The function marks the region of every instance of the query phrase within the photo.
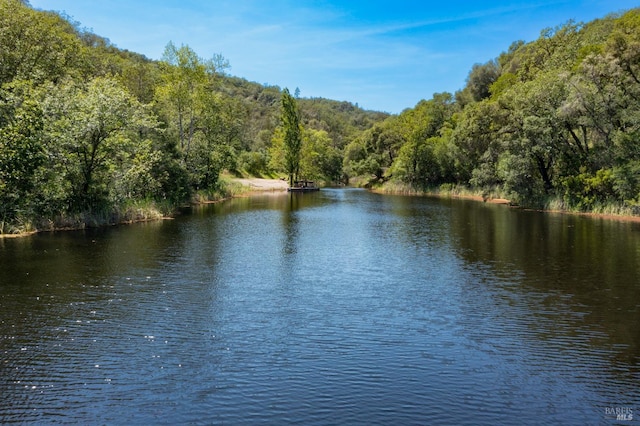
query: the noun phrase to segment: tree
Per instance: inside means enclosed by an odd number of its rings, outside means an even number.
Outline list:
[[[499,122],[495,124],[500,135],[502,150],[497,165],[497,173],[503,184],[503,189],[513,197],[514,201],[537,205],[547,195],[552,194],[560,168],[561,161],[568,162],[570,148],[565,123],[558,115],[558,111],[567,97],[566,76],[552,71],[538,74],[535,79],[518,85],[504,93],[499,100],[502,115]]]
[[[280,87],[257,84],[224,74],[230,64],[219,54],[205,61],[188,47],[168,44],[162,61],[153,61],[139,54],[119,49],[106,38],[86,30],[62,14],[35,10],[24,0],[0,0],[0,217],[8,224],[1,232],[24,229],[23,224],[50,224],[59,219],[81,219],[87,212],[111,217],[126,200],[168,200],[162,205],[182,203],[197,190],[215,188],[221,169],[237,170],[238,153],[244,153],[243,168],[268,173],[267,163],[280,158],[279,170],[291,169],[291,181],[301,176],[337,181],[342,177],[342,149],[372,125],[385,119],[388,114],[362,110],[354,104],[323,99],[302,99],[297,89],[292,100],[287,90],[283,100]],[[385,167],[393,160],[402,141],[386,133],[369,144],[383,154]],[[278,127],[278,107],[284,115]]]
[[[199,188],[213,188],[217,183],[220,171],[224,169],[235,170],[237,152],[240,148],[242,141],[245,124],[246,111],[240,103],[220,93],[207,92],[203,96],[203,108],[200,120],[200,127],[201,133],[194,143],[188,165],[193,180]]]
[[[184,45],[178,48],[170,41],[166,46],[161,65],[162,82],[156,89],[156,99],[161,107],[170,131],[177,136],[178,144],[184,164],[187,164],[193,141],[199,125],[198,121],[201,117],[203,106],[202,97],[208,83],[207,67],[192,49]]]
[[[192,188],[197,190],[212,188],[217,182],[220,170],[228,163],[233,154],[231,143],[236,140],[240,132],[237,117],[242,117],[244,111],[233,102],[214,91],[217,77],[216,73],[228,68],[228,64],[221,55],[216,55],[209,61],[202,60],[188,45],[178,48],[171,42],[167,45],[161,64],[161,83],[156,89],[155,97],[160,108],[160,112],[167,124],[169,134],[177,143],[177,149],[181,156],[183,166],[187,170]]]
[[[582,153],[582,160],[579,164],[579,172],[566,176],[563,182],[565,201],[583,208],[588,208],[605,199],[636,203],[640,200],[640,190],[637,172],[640,165],[640,149],[638,143],[640,135],[640,67],[640,38],[637,34],[640,29],[640,12],[636,10],[629,12],[616,21],[606,43],[591,49],[584,56],[569,80],[570,90],[566,100],[559,113],[565,121],[574,146]]]
[[[68,196],[68,208],[72,211],[81,211],[103,206],[113,199],[114,194],[110,193],[111,178],[121,172],[138,147],[137,143],[145,129],[151,129],[157,126],[155,119],[146,109],[115,80],[111,78],[96,78],[82,85],[70,83],[57,88],[51,86],[50,93],[45,103],[46,130],[48,135],[48,151],[54,164],[58,165],[70,192]]]
[[[143,103],[149,103],[153,101],[154,93],[158,78],[158,65],[142,58],[135,58],[125,63],[119,77],[122,83],[127,89],[131,93],[136,96],[139,101]]]
[[[303,140],[300,167],[301,174],[307,178],[312,179],[322,179],[334,182],[339,182],[342,176],[342,158],[337,149],[332,146],[333,143],[327,132],[323,130],[305,129],[303,133]]]
[[[480,160],[485,153],[489,148],[490,144],[497,139],[497,135],[494,129],[498,107],[498,103],[485,100],[481,102],[470,104],[458,115],[458,124],[452,134],[452,141],[455,147],[456,153],[455,157],[456,171],[459,181],[466,183],[471,179],[473,170],[480,165]]]
[[[283,91],[281,99],[281,124],[283,131],[285,170],[288,176],[290,186],[294,186],[294,181],[298,180],[300,168],[300,163],[302,143],[302,129],[300,123],[300,116],[296,100],[291,95],[286,87]]]
[[[489,97],[490,95],[490,87],[500,76],[500,68],[496,60],[492,60],[484,64],[474,64],[467,78],[467,87],[474,101],[480,101]]]
[[[417,188],[421,188],[442,183],[444,179],[443,165],[450,160],[445,158],[450,137],[450,122],[454,112],[453,96],[448,93],[436,93],[431,100],[421,102],[412,110],[403,111],[398,120],[402,123],[404,143],[392,165],[391,170],[393,175]],[[451,169],[447,164],[446,169]]]
[[[560,71],[564,71],[570,68],[574,63],[575,59],[578,55],[580,48],[580,34],[581,24],[577,24],[571,20],[566,23],[553,28],[546,28],[541,31],[540,36],[536,41],[520,48],[518,60],[519,64],[517,74],[521,81],[528,81],[536,78],[537,73],[553,70]]]
[[[34,190],[37,170],[45,161],[44,151],[41,143],[43,123],[40,105],[33,93],[33,89],[28,82],[13,81],[13,83],[4,85],[0,89],[0,233],[4,232],[4,223],[11,223],[21,216],[25,218],[32,216],[34,207],[32,197]]]
[[[37,12],[18,0],[0,0],[0,84],[12,81],[13,79],[30,80],[40,83],[49,80],[56,80],[80,67],[83,52],[74,27],[60,16],[52,12]]]

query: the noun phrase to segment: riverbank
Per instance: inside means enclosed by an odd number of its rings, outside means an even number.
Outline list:
[[[485,198],[479,195],[462,195],[434,193],[425,193],[424,196],[440,198],[464,199],[493,204],[506,205],[504,206],[530,211],[536,211],[549,214],[582,216],[586,217],[625,222],[635,222],[640,223],[640,216],[611,214],[603,213],[585,212],[557,209],[537,209],[525,208],[515,205],[509,200],[502,198]]]
[[[518,206],[511,201],[505,198],[484,195],[476,191],[461,187],[456,187],[426,191],[419,191],[404,185],[396,185],[390,186],[385,186],[368,189],[379,194],[418,196],[422,196],[446,199],[460,199],[502,205],[512,208],[517,208],[530,211],[537,211],[550,214],[573,215],[606,220],[610,220],[624,222],[633,222],[640,223],[640,216],[628,214],[600,213],[601,212],[583,212],[556,208],[542,209],[535,209]]]
[[[488,203],[506,205],[515,207],[510,200],[500,197],[496,197],[484,195],[477,191],[473,191],[467,188],[458,186],[447,188],[442,188],[427,190],[417,190],[407,185],[403,184],[394,183],[368,188],[370,191],[381,194],[416,196],[422,196],[438,198],[458,199],[462,199]]]
[[[161,209],[152,204],[144,206],[131,206],[119,213],[113,211],[109,217],[88,217],[80,215],[69,218],[59,218],[55,221],[48,221],[35,229],[21,232],[0,234],[0,238],[21,238],[44,232],[56,232],[110,226],[114,226],[160,220],[174,219],[175,213],[163,213]],[[279,179],[225,177],[222,181],[222,190],[214,194],[202,195],[193,199],[191,203],[195,205],[221,202],[236,197],[242,197],[260,193],[277,193],[285,191],[288,187],[287,181]],[[382,194],[397,195],[422,196],[453,199],[462,199],[508,206],[514,208],[520,208],[507,199],[498,197],[485,196],[465,188],[456,187],[451,189],[427,191],[418,191],[405,186],[395,186],[391,187],[383,187],[369,188],[370,191]],[[582,212],[558,209],[522,209],[537,211],[552,214],[568,214],[608,220],[640,223],[640,216],[604,213]]]
[[[97,214],[81,214],[56,218],[52,220],[43,220],[39,223],[34,225],[27,225],[26,229],[18,232],[0,233],[0,239],[21,238],[45,232],[53,232],[79,230],[102,227],[171,219],[176,215],[177,210],[166,206],[157,206],[154,202],[146,203],[132,204],[121,209]],[[221,189],[213,193],[201,194],[196,194],[191,201],[192,205],[215,203],[227,200],[236,197],[249,196],[256,193],[275,192],[286,191],[288,185],[287,181],[276,179],[224,177],[221,181]]]
[[[165,212],[169,209],[167,206],[161,206],[153,202],[149,202],[145,201],[131,204],[119,208],[115,208],[100,212],[88,213],[82,213],[70,215],[61,215],[51,219],[47,219],[43,218],[37,221],[24,223],[21,229],[15,226],[13,228],[13,232],[4,233],[0,233],[0,239],[21,238],[44,232],[75,231],[85,229],[147,222],[160,220],[173,219],[172,215]]]

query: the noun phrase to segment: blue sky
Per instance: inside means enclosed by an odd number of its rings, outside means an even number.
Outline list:
[[[363,108],[397,113],[438,92],[454,92],[463,87],[469,71],[474,63],[483,63],[496,57],[515,40],[533,41],[538,37],[542,29],[559,25],[571,19],[586,22],[614,12],[640,6],[640,0],[499,0],[491,2],[458,0],[440,0],[436,2],[413,0],[378,1],[290,0],[29,0],[32,6],[39,9],[63,11],[83,26],[108,39],[118,47],[141,53],[152,59],[160,59],[167,43],[187,44],[203,58],[211,58],[215,53],[222,54],[231,64],[230,74],[260,83],[287,87],[293,92],[297,86],[303,97],[323,97],[357,103]]]

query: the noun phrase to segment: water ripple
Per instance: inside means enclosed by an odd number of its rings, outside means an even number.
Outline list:
[[[637,342],[619,322],[608,320],[610,313],[599,297],[611,284],[571,287],[556,270],[557,281],[550,282],[550,271],[530,271],[522,256],[491,248],[486,235],[465,234],[464,226],[475,223],[464,215],[497,229],[487,217],[499,213],[492,207],[484,213],[439,201],[399,197],[382,197],[360,191],[328,191],[281,206],[276,198],[243,200],[153,227],[140,226],[36,242],[34,251],[61,249],[48,265],[53,273],[0,287],[0,423],[265,424],[597,424],[606,422],[605,407],[639,407]],[[98,259],[86,252],[97,244],[108,254]],[[68,255],[67,273],[56,265]],[[637,312],[637,301],[632,301],[626,312]],[[631,283],[626,291],[635,294]]]

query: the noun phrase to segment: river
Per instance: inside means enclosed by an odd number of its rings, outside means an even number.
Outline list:
[[[317,193],[260,195],[194,208],[173,220],[74,232],[46,233],[25,238],[0,240],[0,423],[85,424],[358,424],[527,425],[640,424],[640,224],[528,211],[470,201],[380,195],[354,189],[325,189]]]

